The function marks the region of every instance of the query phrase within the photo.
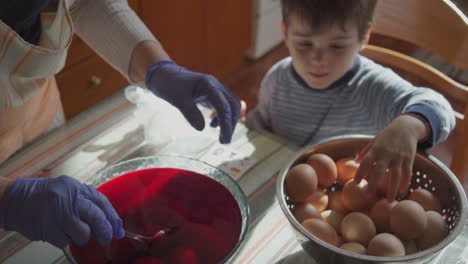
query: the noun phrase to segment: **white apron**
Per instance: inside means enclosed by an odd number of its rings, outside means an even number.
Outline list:
[[[42,27],[41,37],[38,45],[33,45],[25,41],[15,32],[0,20],[0,164],[12,154],[26,144],[45,132],[62,108],[61,102],[54,75],[60,71],[64,65],[68,48],[71,42],[73,32],[72,23],[67,4],[65,0],[59,0],[57,11],[53,13],[41,13]]]

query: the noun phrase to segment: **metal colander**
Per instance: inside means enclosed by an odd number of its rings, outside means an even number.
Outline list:
[[[362,135],[351,135],[330,138],[322,141],[317,144],[307,146],[301,149],[290,161],[280,173],[276,187],[278,200],[282,210],[296,234],[297,239],[305,251],[319,264],[335,264],[400,263],[428,263],[436,257],[440,251],[453,241],[462,231],[468,215],[467,200],[462,186],[454,174],[442,163],[434,157],[423,153],[417,153],[414,162],[412,179],[410,189],[412,191],[420,187],[428,190],[435,194],[442,203],[443,210],[442,214],[449,228],[450,233],[447,237],[431,248],[416,253],[401,257],[380,257],[357,254],[333,246],[323,241],[311,234],[295,219],[290,210],[293,206],[288,197],[285,187],[285,180],[289,170],[297,164],[302,163],[313,153],[324,153],[336,160],[343,158],[355,156],[374,137]],[[331,192],[342,188],[337,183],[324,191]]]

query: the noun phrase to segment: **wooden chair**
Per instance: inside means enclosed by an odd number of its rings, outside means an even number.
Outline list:
[[[437,157],[449,167],[463,184],[463,179],[468,179],[468,87],[454,81],[436,69],[414,58],[392,50],[372,45],[368,45],[361,53],[365,56],[370,58],[376,62],[391,68],[401,76],[417,86],[429,87],[444,95],[450,101],[456,112],[456,116],[457,120],[456,127],[445,142],[437,145],[430,153]]]
[[[376,10],[374,25],[370,44],[388,48],[394,50],[410,55],[408,52],[414,51],[413,47],[425,49],[439,56],[448,63],[462,70],[468,71],[468,18],[449,0],[379,0]]]

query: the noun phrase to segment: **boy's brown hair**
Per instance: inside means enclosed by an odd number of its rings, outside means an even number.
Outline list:
[[[357,23],[359,38],[363,38],[368,29],[371,27],[377,0],[281,0],[283,21],[287,27],[290,16],[295,14],[300,19],[306,23],[312,28],[319,28],[325,25],[329,25],[335,23],[341,23],[344,29],[345,23],[350,19]]]

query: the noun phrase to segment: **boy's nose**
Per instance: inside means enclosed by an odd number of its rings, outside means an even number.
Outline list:
[[[325,54],[324,50],[320,48],[315,48],[311,53],[311,57],[312,61],[318,62],[322,62],[324,60]]]

